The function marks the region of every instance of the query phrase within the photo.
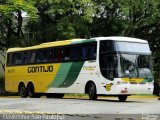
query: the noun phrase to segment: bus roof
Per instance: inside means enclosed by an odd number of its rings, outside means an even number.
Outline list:
[[[19,47],[15,48],[9,48],[7,52],[15,52],[18,51],[16,52],[20,51],[33,50],[35,49],[46,48],[52,47],[61,46],[62,46],[74,44],[84,43],[93,42],[96,40],[94,39],[70,39],[72,40],[67,40],[59,41],[51,42],[43,43],[35,46],[20,48],[22,47],[17,48]]]
[[[96,41],[103,40],[110,40],[119,41],[130,42],[134,42],[145,43],[149,43],[145,40],[140,39],[136,38],[126,37],[116,36],[112,36],[114,37],[96,37],[91,39],[95,39]]]
[[[132,42],[147,43],[149,43],[145,40],[139,39],[138,38],[122,37],[116,37],[112,36],[114,37],[97,37],[89,39],[77,39],[65,40],[61,41],[49,42],[40,44],[35,46],[20,48],[21,47],[17,48],[12,48],[8,49],[7,53],[8,52],[13,52],[20,51],[33,50],[35,49],[46,48],[60,46],[70,45],[72,44],[85,43],[97,41],[104,40],[110,40],[119,41]]]

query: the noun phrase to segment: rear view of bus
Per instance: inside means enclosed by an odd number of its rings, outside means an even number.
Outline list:
[[[107,79],[108,82],[106,86],[107,94],[112,95],[118,96],[118,97],[120,101],[124,101],[126,100],[128,95],[139,94],[152,94],[153,92],[153,82],[154,80],[152,75],[152,71],[153,65],[152,63],[151,52],[147,41],[139,39],[134,38],[122,37],[101,37],[96,39],[100,41],[99,61],[100,69],[103,78]]]

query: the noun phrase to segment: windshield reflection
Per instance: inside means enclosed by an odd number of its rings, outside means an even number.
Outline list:
[[[132,78],[153,78],[152,73],[151,74],[152,67],[150,63],[151,60],[149,59],[151,59],[149,55],[134,55],[124,54],[120,54],[119,57],[120,60],[118,70],[119,68],[119,77],[123,77],[122,78],[126,77],[129,78],[127,77]]]
[[[137,53],[145,53],[150,54],[151,53],[150,50],[148,43],[141,43],[127,42],[115,42],[115,47],[116,51],[126,52],[130,52],[134,53],[132,52]]]

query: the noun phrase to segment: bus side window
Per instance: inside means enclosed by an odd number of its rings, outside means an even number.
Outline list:
[[[57,60],[57,49],[53,49],[49,50],[49,62],[56,62]]]
[[[48,62],[48,50],[38,50],[36,53],[36,62],[41,63]]]
[[[42,62],[48,62],[49,61],[48,58],[48,50],[47,49],[42,51],[42,57],[43,55],[42,59]]]
[[[30,55],[29,52],[24,52],[23,58],[23,62],[24,64],[28,64],[29,56]]]
[[[102,75],[106,78],[113,80],[113,79],[115,75],[115,74],[114,59],[112,58],[114,58],[113,55],[111,55],[101,54],[101,55],[100,59],[101,57],[100,62],[100,67]]]
[[[96,57],[96,44],[89,44],[87,45],[83,45],[82,48],[82,59],[89,59],[89,60],[97,58]]]
[[[7,55],[7,65],[9,65],[7,66],[12,65],[12,55],[13,54],[9,53]]]
[[[88,59],[89,55],[89,46],[85,45],[83,46],[82,47],[82,59]]]
[[[42,52],[41,51],[37,51],[36,54],[36,62],[40,63],[41,61],[42,63],[43,55],[42,57]]]
[[[69,47],[65,47],[65,59],[64,57],[65,61],[66,61],[70,60],[71,56],[70,54],[71,52],[71,48]]]
[[[110,40],[108,41],[101,41],[100,44],[100,53],[110,52],[114,51],[114,42]]]
[[[35,62],[36,54],[34,51],[30,51],[29,56],[29,63],[34,63]]]
[[[81,50],[81,47],[79,46],[74,46],[72,47],[71,48],[71,59],[74,60],[79,60],[81,56],[81,52],[80,54]]]
[[[58,48],[57,51],[57,61],[63,61],[64,59],[64,49],[62,48]]]
[[[90,44],[89,55],[90,60],[91,59],[95,59],[96,57],[96,46],[97,45],[93,44],[91,46]]]
[[[13,56],[13,65],[18,65],[22,64],[23,58],[23,53],[22,52],[20,53],[14,53]]]

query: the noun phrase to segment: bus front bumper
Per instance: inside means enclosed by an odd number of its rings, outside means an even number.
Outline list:
[[[128,84],[130,85],[115,85],[115,91],[116,89],[115,94],[153,94],[153,87],[154,89],[153,85],[142,85],[140,84],[132,85]]]
[[[127,94],[125,95],[140,94],[153,94],[153,92],[154,86],[150,84],[147,85],[145,84],[146,85],[142,84],[144,85],[138,84],[125,84],[121,85],[112,85],[110,89],[105,89],[105,94],[110,95],[123,95]]]

